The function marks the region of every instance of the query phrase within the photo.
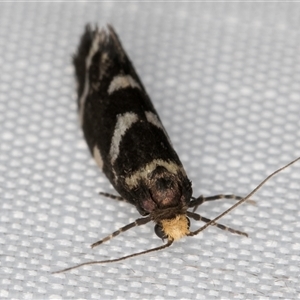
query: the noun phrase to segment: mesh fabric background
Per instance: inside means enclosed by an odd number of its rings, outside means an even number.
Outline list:
[[[134,229],[95,249],[90,249],[90,244],[140,216],[133,206],[98,196],[98,191],[115,192],[90,156],[77,121],[75,87],[71,57],[77,46],[85,24],[113,24],[145,85],[193,184],[195,196],[228,193],[245,195],[271,172],[300,155],[300,45],[300,4],[269,3],[0,3],[0,181],[1,203],[0,226],[0,299],[72,299],[76,298],[97,299],[158,299],[169,298],[202,299],[299,299],[300,249],[300,163],[273,178],[255,195],[256,205],[243,205],[220,222],[247,232],[250,238],[239,237],[212,227],[196,237],[183,239],[167,250],[108,265],[94,265],[54,276],[51,272],[86,261],[114,258],[160,245],[161,241],[153,234],[153,224]],[[212,218],[231,206],[230,200],[204,204],[198,211],[204,216]],[[203,225],[193,221],[193,229]]]

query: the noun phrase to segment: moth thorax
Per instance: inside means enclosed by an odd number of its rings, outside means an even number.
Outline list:
[[[187,235],[190,233],[189,228],[189,222],[187,217],[183,214],[181,214],[172,219],[165,219],[160,221],[163,231],[168,238],[169,239],[178,240]]]

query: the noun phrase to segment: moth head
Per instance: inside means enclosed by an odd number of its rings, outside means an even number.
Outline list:
[[[174,218],[170,219],[164,219],[158,222],[155,226],[155,234],[163,240],[166,239],[175,241],[180,239],[186,236],[190,233],[189,229],[190,225],[190,221],[185,214],[180,214],[182,215],[178,215]]]

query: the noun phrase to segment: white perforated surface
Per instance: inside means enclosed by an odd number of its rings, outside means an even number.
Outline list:
[[[195,195],[212,195],[222,193],[245,195],[270,173],[300,155],[300,8],[298,3],[100,3],[0,3],[0,185],[1,203],[0,226],[0,299],[7,299],[175,299],[299,299],[300,247],[300,163],[276,176],[255,195],[256,205],[243,205],[220,222],[245,231],[251,236],[244,238],[211,227],[198,237],[183,239],[167,250],[108,265],[94,265],[54,276],[51,272],[86,261],[114,258],[160,245],[161,241],[154,235],[152,224],[129,231],[110,242],[92,250],[89,245],[121,226],[140,216],[133,206],[98,196],[99,191],[115,193],[90,156],[77,121],[75,87],[71,59],[86,23],[113,24],[137,69],[161,117],[193,183]],[[199,210],[203,216],[212,218],[230,206],[230,201],[205,204]],[[193,223],[193,229],[203,224]]]

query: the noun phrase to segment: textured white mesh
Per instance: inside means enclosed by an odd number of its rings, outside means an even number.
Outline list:
[[[87,22],[101,25],[110,23],[114,26],[139,73],[157,109],[193,184],[195,196],[228,193],[244,196],[271,172],[300,155],[300,6],[296,3],[94,3],[0,3],[0,185],[1,199],[0,228],[0,299],[179,299],[299,299],[300,249],[300,164],[295,165],[274,178],[255,195],[256,205],[243,205],[219,222],[249,233],[249,239],[211,228],[197,237],[183,239],[167,250],[112,264],[91,266],[54,276],[51,272],[86,261],[115,258],[162,244],[154,234],[152,224],[134,229],[95,249],[90,249],[89,245],[140,216],[134,207],[98,195],[99,191],[115,193],[90,156],[77,121],[75,87],[71,57]],[[231,200],[204,204],[198,210],[204,217],[213,218],[231,205]],[[203,224],[193,222],[193,229]]]

